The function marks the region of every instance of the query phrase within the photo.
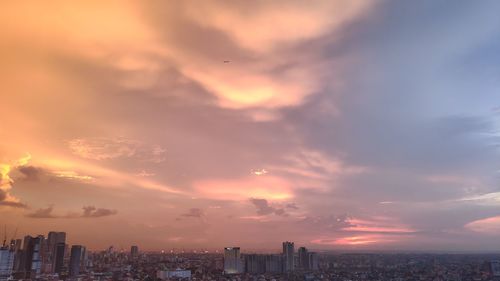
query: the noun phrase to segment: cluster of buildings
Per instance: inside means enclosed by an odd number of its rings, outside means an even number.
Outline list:
[[[42,275],[58,277],[59,276],[76,277],[87,267],[87,252],[85,247],[80,245],[72,245],[70,248],[66,243],[66,232],[49,232],[47,238],[42,235],[34,236],[25,236],[23,240],[19,239],[12,239],[8,245],[5,239],[0,249],[0,281],[16,279],[34,279]]]
[[[427,254],[395,253],[343,253],[322,252],[320,256],[304,247],[296,249],[293,242],[283,242],[282,252],[273,254],[240,253],[240,247],[225,247],[223,253],[219,251],[211,252],[206,250],[180,251],[140,252],[138,246],[131,246],[130,251],[113,247],[100,251],[88,251],[81,245],[67,246],[65,232],[51,232],[46,236],[27,236],[23,239],[13,239],[9,244],[5,240],[0,248],[0,281],[15,280],[60,281],[58,280],[79,281],[199,281],[334,281],[420,281],[424,280],[443,281],[500,281],[500,254]]]
[[[296,271],[314,271],[318,270],[318,257],[317,253],[308,251],[308,249],[304,247],[300,247],[296,253],[294,243],[286,241],[282,243],[283,249],[282,254],[240,254],[240,247],[228,247],[224,248],[224,274],[233,274],[250,273],[254,274],[265,273],[288,273]]]

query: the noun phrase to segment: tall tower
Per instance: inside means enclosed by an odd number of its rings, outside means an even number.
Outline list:
[[[240,248],[238,247],[227,247],[225,248],[224,249],[224,273],[227,274],[234,274],[241,273],[242,271],[242,265],[240,253]]]
[[[308,270],[309,268],[309,255],[308,251],[305,247],[301,247],[298,249],[298,253],[299,263],[298,267],[303,270]]]
[[[60,243],[65,244],[66,240],[66,232],[49,232],[47,240],[47,247],[46,262],[49,269],[48,271],[52,273],[59,273],[62,267],[62,263],[64,258],[64,248],[61,256],[60,250],[58,256],[58,248]],[[56,265],[61,265],[58,267],[56,271]]]
[[[80,274],[80,270],[81,266],[85,253],[85,249],[83,246],[79,245],[73,245],[71,248],[71,252],[69,266],[69,273],[70,277],[75,277]]]
[[[293,271],[295,269],[294,256],[294,244],[295,243],[286,241],[287,242],[283,242],[283,248],[284,266],[284,270],[285,272],[289,271]]]
[[[131,256],[134,257],[138,256],[139,254],[139,250],[138,246],[134,245],[132,246],[131,247]]]
[[[15,254],[15,250],[6,246],[2,246],[1,248],[0,246],[0,280],[11,280],[10,278],[13,271]]]

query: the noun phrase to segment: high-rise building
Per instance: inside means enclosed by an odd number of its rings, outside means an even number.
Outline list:
[[[266,272],[271,273],[282,273],[283,271],[283,256],[281,255],[267,255],[266,258]]]
[[[500,277],[500,261],[498,260],[493,260],[491,261],[490,262],[491,272],[494,277]]]
[[[23,257],[22,246],[22,240],[20,239],[12,239],[10,243],[10,248],[14,253],[14,263],[13,270],[16,271],[22,271],[21,266],[22,261]]]
[[[308,269],[311,270],[318,270],[319,266],[318,265],[318,257],[317,253],[313,252],[309,252],[308,255],[308,261],[309,261],[308,265]]]
[[[240,248],[238,247],[228,247],[224,248],[224,273],[227,274],[237,274],[242,272],[242,265],[240,253]]]
[[[66,232],[49,232],[47,240],[46,254],[44,260],[45,272],[52,273],[56,272],[56,264],[58,259],[60,260],[64,258],[64,256],[57,256],[57,245],[61,243],[65,244],[66,240]]]
[[[42,266],[43,250],[45,240],[43,235],[40,235],[36,237],[29,236],[25,236],[23,244],[23,259],[21,263],[21,269],[25,274],[26,277],[34,278],[36,275],[41,273]]]
[[[308,250],[304,247],[300,247],[298,250],[298,268],[300,268],[302,270],[309,270],[309,254]]]
[[[14,265],[15,251],[11,248],[4,245],[4,246],[0,247],[0,281],[10,280]]]
[[[283,250],[284,266],[284,270],[285,272],[289,271],[293,271],[295,269],[294,252],[294,244],[295,243],[286,241],[287,242],[283,242]]]
[[[73,245],[71,248],[70,260],[69,265],[69,273],[70,277],[75,277],[80,274],[80,270],[82,269],[82,263],[84,263],[86,253],[85,252],[85,247],[84,247],[80,245]]]
[[[64,257],[66,249],[66,244],[64,243],[58,243],[56,244],[55,253],[54,267],[53,272],[56,273],[61,273],[63,268],[64,262]]]
[[[250,273],[256,274],[265,273],[266,271],[266,255],[250,254],[246,254],[248,255],[244,255],[245,272]]]
[[[134,245],[135,246],[131,246],[131,256],[134,257],[138,256],[139,254],[139,250],[138,246]]]

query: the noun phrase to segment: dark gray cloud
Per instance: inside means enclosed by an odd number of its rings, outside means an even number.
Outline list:
[[[257,211],[256,209],[258,215],[265,215],[274,214],[280,216],[288,216],[288,215],[283,208],[277,208],[270,205],[269,206],[269,202],[265,199],[253,198],[250,199],[250,202],[256,207]]]
[[[82,217],[87,218],[95,218],[109,216],[117,214],[117,211],[115,210],[103,208],[97,208],[93,206],[84,206],[83,208],[83,212]]]
[[[118,212],[115,210],[103,208],[97,208],[93,206],[84,206],[82,214],[74,213],[69,213],[65,215],[59,215],[53,214],[54,207],[55,206],[51,205],[46,208],[42,208],[38,209],[31,213],[26,214],[25,216],[31,218],[35,218],[39,219],[46,218],[54,219],[58,218],[60,219],[83,218],[96,218],[114,215]]]
[[[59,218],[61,217],[52,214],[53,210],[53,205],[51,205],[46,208],[42,208],[38,209],[31,213],[26,214],[26,217],[33,218],[41,219],[44,218]]]
[[[24,176],[23,180],[30,181],[38,181],[43,171],[42,169],[34,166],[20,166],[18,169],[19,172]]]
[[[187,213],[181,214],[181,216],[185,217],[202,218],[204,215],[204,213],[202,209],[198,208],[190,208]]]

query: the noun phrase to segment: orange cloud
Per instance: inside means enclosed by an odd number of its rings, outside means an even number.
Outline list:
[[[26,51],[43,57],[47,54],[56,53],[94,60],[100,64],[119,71],[114,82],[125,89],[152,89],[161,80],[163,71],[167,68],[174,68],[186,78],[195,81],[217,97],[219,106],[234,108],[262,108],[272,110],[279,107],[298,105],[309,95],[319,89],[320,79],[318,75],[324,66],[320,62],[310,63],[310,58],[302,58],[280,51],[302,41],[312,39],[325,34],[334,34],[344,24],[358,18],[369,6],[368,1],[320,1],[313,5],[297,2],[286,3],[262,1],[249,7],[240,3],[222,2],[169,4],[159,7],[134,2],[114,1],[105,2],[91,1],[72,3],[61,1],[38,3],[13,2],[4,4],[0,13],[0,29],[8,41],[22,46],[11,45],[11,49],[0,50],[1,54],[14,60],[9,75],[18,77],[15,81],[22,81],[26,74],[33,78],[39,77],[40,83],[60,84],[63,75],[54,64],[49,64],[44,60],[24,59]],[[193,50],[180,45],[175,28],[161,28],[149,22],[144,15],[160,9],[180,11],[169,25],[188,23],[223,34],[232,40],[235,54],[250,52],[249,56],[214,58],[201,49]],[[255,118],[277,118],[274,114],[257,110]],[[36,48],[25,43],[33,41],[37,43]],[[222,64],[225,59],[230,59],[232,63]],[[205,42],[212,45],[217,42]]]
[[[271,200],[279,200],[291,198],[293,195],[291,189],[290,183],[280,178],[269,176],[263,177],[250,177],[237,180],[208,180],[196,182],[193,185],[196,192],[200,197],[229,200],[245,200],[249,198],[263,198]]]
[[[331,239],[316,239],[311,241],[311,243],[315,244],[324,245],[346,245],[350,246],[363,245],[385,242],[389,242],[388,241],[383,239],[382,240],[380,236],[372,235],[360,235],[356,236],[351,236],[339,238]]]
[[[500,216],[493,216],[495,217],[491,217],[478,220],[469,223],[465,225],[465,228],[473,231],[482,233],[487,234],[497,235],[500,234]]]
[[[416,230],[406,226],[393,221],[393,220],[386,218],[376,218],[373,220],[364,220],[352,218],[347,221],[350,225],[350,226],[341,229],[345,231],[364,232],[370,232],[393,233],[411,233]]]

